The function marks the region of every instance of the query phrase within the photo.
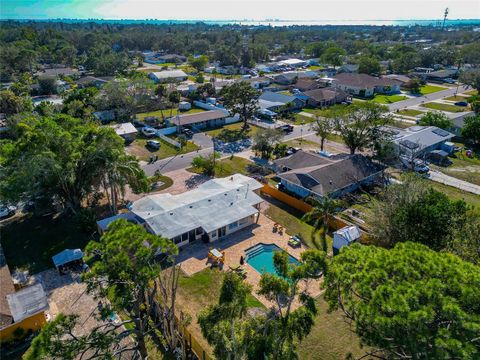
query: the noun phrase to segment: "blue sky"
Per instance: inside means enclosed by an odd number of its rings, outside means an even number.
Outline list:
[[[158,0],[0,0],[0,18],[7,19],[90,18],[121,19],[231,19],[239,20],[244,19],[260,20],[265,19],[312,20],[371,20],[434,19],[441,18],[445,8],[450,7],[449,19],[465,19],[480,18],[480,0],[318,0]]]

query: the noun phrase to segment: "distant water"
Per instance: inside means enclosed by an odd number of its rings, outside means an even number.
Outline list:
[[[257,26],[323,26],[327,25],[366,26],[441,26],[442,20],[347,20],[283,20],[277,19],[251,20],[247,19],[243,20],[177,20],[162,19],[164,20],[152,19],[137,20],[129,19],[50,19],[34,20],[24,19],[15,21],[28,22],[28,21],[49,22],[79,23],[84,22],[109,23],[140,24],[142,23],[149,24],[188,24],[203,23],[213,25],[234,25]],[[447,20],[445,25],[449,27],[464,26],[480,26],[480,19],[459,19],[457,20]],[[9,19],[4,19],[1,21],[6,21]]]

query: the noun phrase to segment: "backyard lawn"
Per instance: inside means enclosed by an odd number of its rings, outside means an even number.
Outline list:
[[[420,88],[420,93],[421,95],[425,95],[437,92],[440,91],[448,89],[445,87],[430,85],[422,85]]]
[[[12,273],[16,267],[27,269],[33,274],[54,267],[51,257],[64,249],[84,248],[91,238],[91,236],[83,232],[78,228],[77,223],[73,217],[42,216],[35,217],[31,215],[24,215],[17,218],[13,218],[0,228],[1,238],[1,244],[3,248],[7,262]]]
[[[468,107],[457,106],[449,104],[430,102],[431,103],[427,103],[420,105],[423,107],[435,110],[451,112],[459,112],[468,111]]]
[[[218,300],[221,284],[225,273],[217,269],[212,269],[208,268],[189,277],[182,273],[179,278],[179,283],[177,291],[177,303],[180,310],[191,316],[191,321],[189,329],[202,348],[207,352],[211,353],[212,351],[206,340],[202,336],[200,327],[197,321],[197,317],[201,310],[210,305],[215,304]],[[247,303],[249,308],[259,308],[264,309],[264,305],[257,300],[253,295],[249,294],[247,298]]]
[[[160,150],[155,150],[145,147],[146,143],[149,139],[144,138],[139,135],[136,140],[126,147],[126,151],[130,154],[136,156],[139,160],[148,161],[150,156],[158,156],[158,159],[161,159],[180,154],[184,154],[190,152],[195,151],[199,149],[199,147],[193,143],[189,141],[187,143],[180,151],[172,145],[158,138],[151,138],[161,143]]]
[[[478,90],[469,90],[471,91],[464,92],[464,94],[471,95],[477,95],[479,94]]]
[[[313,117],[307,116],[297,113],[295,113],[294,116],[294,120],[292,123],[295,125],[299,125],[311,123],[315,121],[315,118]]]
[[[423,113],[423,112],[418,110],[412,109],[404,109],[399,111],[398,110],[397,114],[402,115],[414,117],[418,115],[424,114]]]
[[[142,120],[146,117],[156,117],[160,119],[162,119],[162,112],[164,118],[169,118],[167,117],[175,116],[178,114],[182,115],[196,113],[205,111],[205,110],[198,108],[193,108],[187,111],[179,111],[175,108],[171,109],[166,109],[143,113],[138,113],[137,112],[136,117],[138,120]]]
[[[350,326],[345,322],[343,314],[340,310],[328,312],[328,305],[321,295],[316,301],[318,312],[315,322],[309,335],[301,341],[298,347],[298,359],[325,360],[335,360],[348,358],[347,355],[352,354],[354,358],[358,358],[365,354],[366,349],[361,349],[359,339]]]
[[[215,177],[225,177],[230,176],[237,173],[248,175],[247,166],[254,163],[244,158],[233,156],[234,157],[225,158],[217,161],[215,168]],[[200,173],[202,172],[198,169],[192,167],[187,169],[188,171],[196,173]]]
[[[319,150],[320,148],[320,144],[316,142],[304,139],[305,138],[297,138],[299,139],[295,139],[284,142],[289,146],[296,148],[300,148],[304,150]]]
[[[307,245],[312,248],[320,248],[319,234],[313,235],[313,227],[301,220],[303,213],[295,209],[272,198],[268,200],[268,207],[264,212],[264,214],[274,221],[285,227],[286,233],[290,235],[299,234],[301,235]],[[327,235],[327,240],[329,248],[331,247],[333,241],[329,233]]]
[[[406,128],[410,127],[416,124],[413,123],[404,121],[396,120],[394,120],[392,124],[395,127],[403,129]]]
[[[401,95],[381,95],[377,94],[372,101],[382,104],[389,104],[393,103],[407,99],[407,96]]]

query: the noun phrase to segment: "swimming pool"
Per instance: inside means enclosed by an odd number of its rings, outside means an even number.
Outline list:
[[[246,259],[247,263],[253,267],[257,271],[261,274],[268,273],[278,275],[275,270],[273,260],[274,252],[281,251],[285,251],[281,249],[281,248],[274,244],[262,244],[264,243],[253,246],[245,251],[246,255]],[[292,256],[289,255],[289,263],[297,265],[300,262]]]

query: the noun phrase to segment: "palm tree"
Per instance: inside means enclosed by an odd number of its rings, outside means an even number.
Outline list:
[[[122,155],[110,160],[110,158],[107,162],[104,174],[103,184],[106,190],[109,189],[111,195],[108,195],[108,191],[106,191],[108,200],[113,214],[117,214],[117,204],[119,195],[124,196],[125,192],[125,188],[128,183],[134,193],[144,192],[148,191],[148,181],[145,174],[139,165],[137,160],[135,157],[127,155]]]
[[[328,222],[332,216],[336,213],[336,209],[340,206],[340,202],[327,196],[319,198],[321,199],[313,198],[314,206],[312,210],[303,216],[302,220],[308,222],[313,222],[314,232],[315,234],[321,230],[321,246],[323,251],[327,252],[327,244],[326,237],[329,226]]]

